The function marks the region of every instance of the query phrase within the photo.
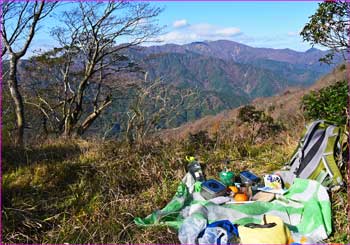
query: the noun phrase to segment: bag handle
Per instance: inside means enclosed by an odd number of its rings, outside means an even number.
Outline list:
[[[266,217],[265,213],[263,216],[263,220],[264,224],[249,223],[243,226],[250,228],[271,228],[277,225],[276,224],[275,222],[269,223],[267,223]]]

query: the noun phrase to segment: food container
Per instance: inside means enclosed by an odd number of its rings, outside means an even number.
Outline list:
[[[207,200],[220,196],[224,196],[226,193],[226,187],[224,184],[217,180],[213,179],[209,179],[209,180],[203,182],[201,188],[201,195]]]
[[[260,179],[258,176],[253,173],[249,171],[242,171],[241,173],[240,171],[240,176],[242,183],[249,181],[253,184],[255,184],[259,183]]]

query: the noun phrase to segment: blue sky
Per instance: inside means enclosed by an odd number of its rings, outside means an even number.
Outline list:
[[[168,32],[160,37],[164,42],[175,43],[186,43],[194,41],[225,39],[237,41],[255,47],[284,48],[290,48],[300,51],[304,51],[310,48],[310,44],[302,42],[299,33],[311,15],[315,12],[318,6],[318,2],[314,1],[312,2],[160,2],[155,4],[166,8],[159,18],[161,24],[167,25],[166,32]]]
[[[161,44],[170,43],[182,44],[197,41],[226,39],[235,41],[255,47],[280,48],[288,48],[300,51],[304,51],[312,47],[311,45],[302,41],[299,33],[311,15],[315,12],[318,6],[318,1],[304,2],[300,1],[294,2],[226,2],[228,1],[216,2],[184,1],[175,2],[158,1],[151,3],[157,6],[164,7],[164,11],[158,16],[160,26],[165,26],[162,34],[157,38],[163,41]],[[53,19],[47,19],[45,23],[35,37],[32,44],[30,54],[35,50],[45,50],[56,46],[49,34],[49,26],[59,24]],[[60,7],[60,10],[69,9],[73,5],[66,3]]]

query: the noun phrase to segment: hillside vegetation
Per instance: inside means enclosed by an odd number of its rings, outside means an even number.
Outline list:
[[[278,95],[266,98],[258,98],[252,101],[252,103],[257,109],[265,111],[275,119],[284,121],[290,129],[303,127],[306,124],[301,104],[302,97],[312,91],[316,91],[328,86],[334,84],[338,81],[348,81],[348,76],[347,72],[350,66],[341,65],[330,73],[324,76],[311,86],[307,88],[298,88],[296,87],[288,89]],[[226,110],[214,116],[207,116],[193,122],[187,123],[180,127],[164,131],[163,134],[166,134],[169,139],[174,139],[185,138],[190,133],[195,133],[201,130],[208,131],[211,135],[218,129],[220,125],[230,124],[237,116],[240,108],[230,110]]]
[[[317,90],[345,79],[346,71],[343,66],[321,79],[317,84],[306,90],[292,89],[281,95],[254,101],[250,110],[264,115],[262,120],[251,122],[245,122],[238,118],[239,110],[226,111],[216,116],[207,117],[177,129],[163,132],[141,145],[130,145],[113,141],[52,139],[36,145],[20,148],[9,145],[3,145],[2,212],[3,242],[8,243],[178,243],[177,232],[164,227],[138,228],[133,222],[134,217],[143,217],[155,210],[163,207],[175,193],[178,184],[185,173],[185,156],[194,155],[202,164],[208,177],[216,178],[223,167],[223,160],[231,159],[230,166],[235,173],[245,169],[249,169],[259,175],[278,169],[289,159],[296,146],[306,121],[300,107],[301,97],[313,90]],[[334,232],[326,242],[347,243],[345,227],[348,221],[344,212],[346,204],[346,191],[342,190],[332,195],[333,218]]]
[[[126,131],[128,118],[127,114],[133,106],[135,97],[142,93],[138,88],[144,86],[144,72],[147,71],[149,83],[161,79],[163,89],[167,94],[168,105],[177,103],[179,95],[185,95],[188,90],[194,93],[169,115],[175,119],[170,122],[159,121],[156,126],[160,129],[177,127],[187,122],[194,121],[207,115],[211,115],[247,104],[258,97],[265,97],[275,95],[290,87],[299,86],[303,87],[311,85],[318,78],[331,71],[334,65],[320,64],[319,59],[328,53],[314,48],[304,52],[299,52],[287,49],[277,49],[255,48],[231,41],[221,40],[206,42],[198,42],[182,45],[169,44],[160,46],[143,47],[141,46],[131,47],[123,51],[125,61],[113,64],[109,69],[118,71],[122,67],[127,64],[131,70],[125,69],[119,72],[109,72],[100,87],[93,86],[86,90],[82,118],[87,117],[94,108],[93,104],[95,96],[101,94],[108,99],[104,108],[91,126],[78,134],[93,135],[103,135],[115,125],[120,125],[121,131]],[[60,101],[64,93],[61,82],[57,82],[56,77],[62,78],[60,68],[64,67],[65,59],[55,57],[63,50],[56,49],[28,59],[20,60],[18,64],[18,80],[28,103],[24,104],[25,111],[28,111],[27,120],[28,127],[43,128],[42,109],[49,116],[44,131],[59,133],[63,130],[62,122],[57,122],[57,118],[62,121],[61,109],[53,112],[49,109],[61,105]],[[74,63],[74,76],[81,74],[84,70],[84,63],[81,56],[73,57]],[[153,103],[146,103],[145,110],[148,114],[154,113]],[[14,114],[14,106],[10,103],[4,103],[6,110]],[[3,71],[9,70],[9,62],[5,60],[3,64]],[[42,98],[50,105],[48,109],[39,103]],[[31,130],[26,130],[28,138],[34,138],[38,134],[31,135]],[[333,63],[337,64],[341,61],[337,55]],[[6,101],[11,101],[10,95],[5,95]],[[9,124],[13,125],[13,119],[8,119]],[[102,91],[96,94],[97,87]],[[78,123],[85,120],[79,118]],[[97,83],[96,77],[93,83]]]
[[[213,115],[224,110],[235,108],[248,103],[258,97],[265,97],[275,95],[290,87],[300,86],[307,87],[314,83],[317,79],[331,71],[341,60],[339,54],[334,59],[334,64],[330,65],[320,63],[319,60],[329,52],[312,48],[304,52],[300,52],[289,49],[256,48],[232,41],[226,40],[195,42],[182,45],[173,44],[145,47],[136,47],[129,49],[125,52],[128,57],[149,73],[150,79],[162,78],[165,84],[170,84],[178,88],[194,89],[202,102],[177,111],[177,122],[171,126],[176,127],[184,123],[196,120],[207,115]]]

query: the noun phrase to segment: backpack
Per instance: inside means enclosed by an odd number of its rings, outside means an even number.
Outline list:
[[[289,180],[293,180],[294,178],[313,179],[321,183],[323,186],[328,187],[343,186],[344,184],[340,170],[347,158],[343,156],[345,142],[346,142],[347,135],[341,127],[323,120],[317,120],[308,125],[306,132],[300,141],[299,145],[290,161],[285,164],[289,166]]]

